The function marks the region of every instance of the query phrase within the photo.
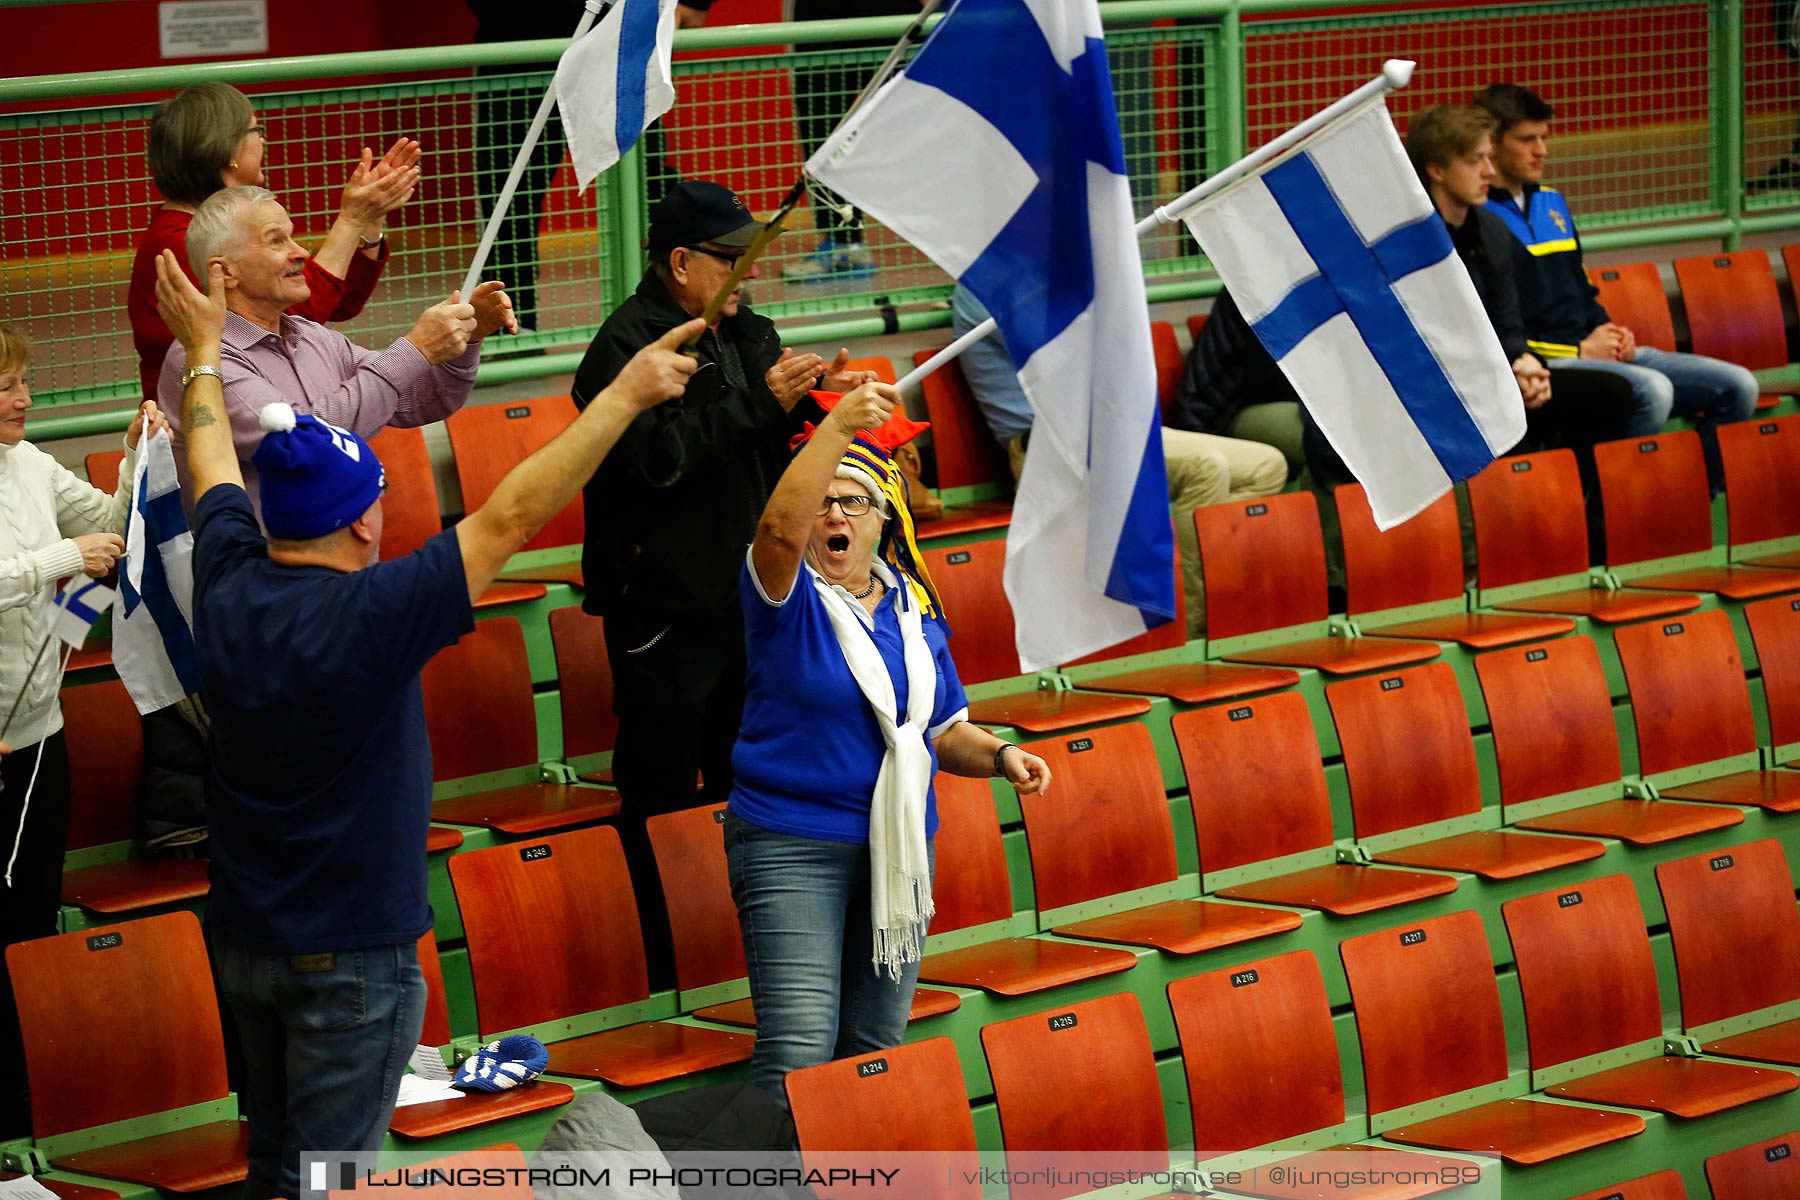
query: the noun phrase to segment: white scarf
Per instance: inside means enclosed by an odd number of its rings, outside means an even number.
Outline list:
[[[908,685],[908,705],[904,721],[899,721],[893,681],[872,637],[873,618],[857,599],[808,568],[847,664],[879,722],[887,746],[871,801],[869,832],[873,966],[897,980],[902,965],[920,959],[933,906],[925,821],[932,769],[925,733],[934,705],[937,680],[936,665],[923,634],[922,616],[916,598],[885,564],[877,561],[870,568],[895,595]]]

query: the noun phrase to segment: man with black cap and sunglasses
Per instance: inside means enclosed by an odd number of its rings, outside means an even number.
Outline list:
[[[737,579],[761,510],[788,461],[788,443],[808,418],[823,419],[806,394],[813,388],[847,392],[873,375],[846,371],[847,349],[828,364],[819,355],[785,350],[772,321],[753,312],[736,290],[697,344],[698,366],[682,399],[641,414],[585,489],[587,539],[583,556],[586,611],[603,616],[619,724],[612,770],[623,801],[619,827],[633,877],[654,987],[673,984],[666,911],[643,823],[650,816],[728,798],[732,783],[731,754],[742,714],[745,662]],[[636,290],[602,325],[574,378],[573,396],[579,407],[605,388],[637,351],[706,309],[762,226],[739,196],[716,182],[689,180],[674,187],[650,212],[649,265]],[[705,797],[696,795],[696,776],[704,777]]]

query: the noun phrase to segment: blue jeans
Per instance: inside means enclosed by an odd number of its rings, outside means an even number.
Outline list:
[[[1760,390],[1752,373],[1741,366],[1708,357],[1639,346],[1631,363],[1582,358],[1557,358],[1547,362],[1554,371],[1596,371],[1623,377],[1631,384],[1634,404],[1622,437],[1640,437],[1658,434],[1672,414],[1694,417],[1706,452],[1709,473],[1715,493],[1722,485],[1722,470],[1719,464],[1714,431],[1717,425],[1746,420],[1754,413]]]
[[[918,962],[908,964],[897,981],[877,972],[872,962],[868,847],[784,834],[753,825],[728,812],[723,828],[731,887],[738,911],[757,1026],[751,1069],[751,1082],[785,1108],[784,1078],[793,1069],[901,1044],[917,983]]]
[[[267,955],[215,935],[212,946],[214,970],[236,1026],[245,1061],[241,1102],[249,1121],[249,1173],[244,1192],[246,1200],[300,1195],[299,1156],[302,1151],[375,1151],[384,1139],[406,1065],[422,1031],[426,994],[415,943],[305,956]]]
[[[1035,415],[1020,385],[1009,352],[997,332],[969,347],[958,360],[971,393],[992,435],[1003,444],[1033,428]],[[988,319],[989,313],[967,288],[958,284],[952,294],[953,330],[959,336]]]

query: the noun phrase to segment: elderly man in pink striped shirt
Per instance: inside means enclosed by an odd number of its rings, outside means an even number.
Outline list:
[[[257,474],[249,461],[264,436],[257,416],[266,405],[279,401],[370,439],[386,426],[412,427],[444,419],[464,405],[474,383],[482,338],[502,328],[517,332],[510,302],[500,281],[483,282],[466,301],[457,294],[426,309],[409,332],[379,353],[353,345],[343,334],[286,312],[309,291],[302,268],[310,253],[293,239],[293,222],[271,192],[241,185],[216,192],[196,211],[187,238],[194,273],[204,280],[213,259],[222,261],[228,309],[220,365],[227,409],[249,498],[260,514]],[[178,413],[188,380],[186,354],[177,343],[164,360],[158,387],[166,412]],[[186,492],[185,459],[177,455]]]

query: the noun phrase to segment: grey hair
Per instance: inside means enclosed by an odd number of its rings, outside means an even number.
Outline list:
[[[278,199],[273,192],[264,187],[249,185],[240,185],[222,189],[214,193],[198,206],[187,231],[187,245],[190,265],[196,278],[204,288],[207,277],[209,262],[234,246],[241,236],[240,217],[245,210],[263,202]]]

